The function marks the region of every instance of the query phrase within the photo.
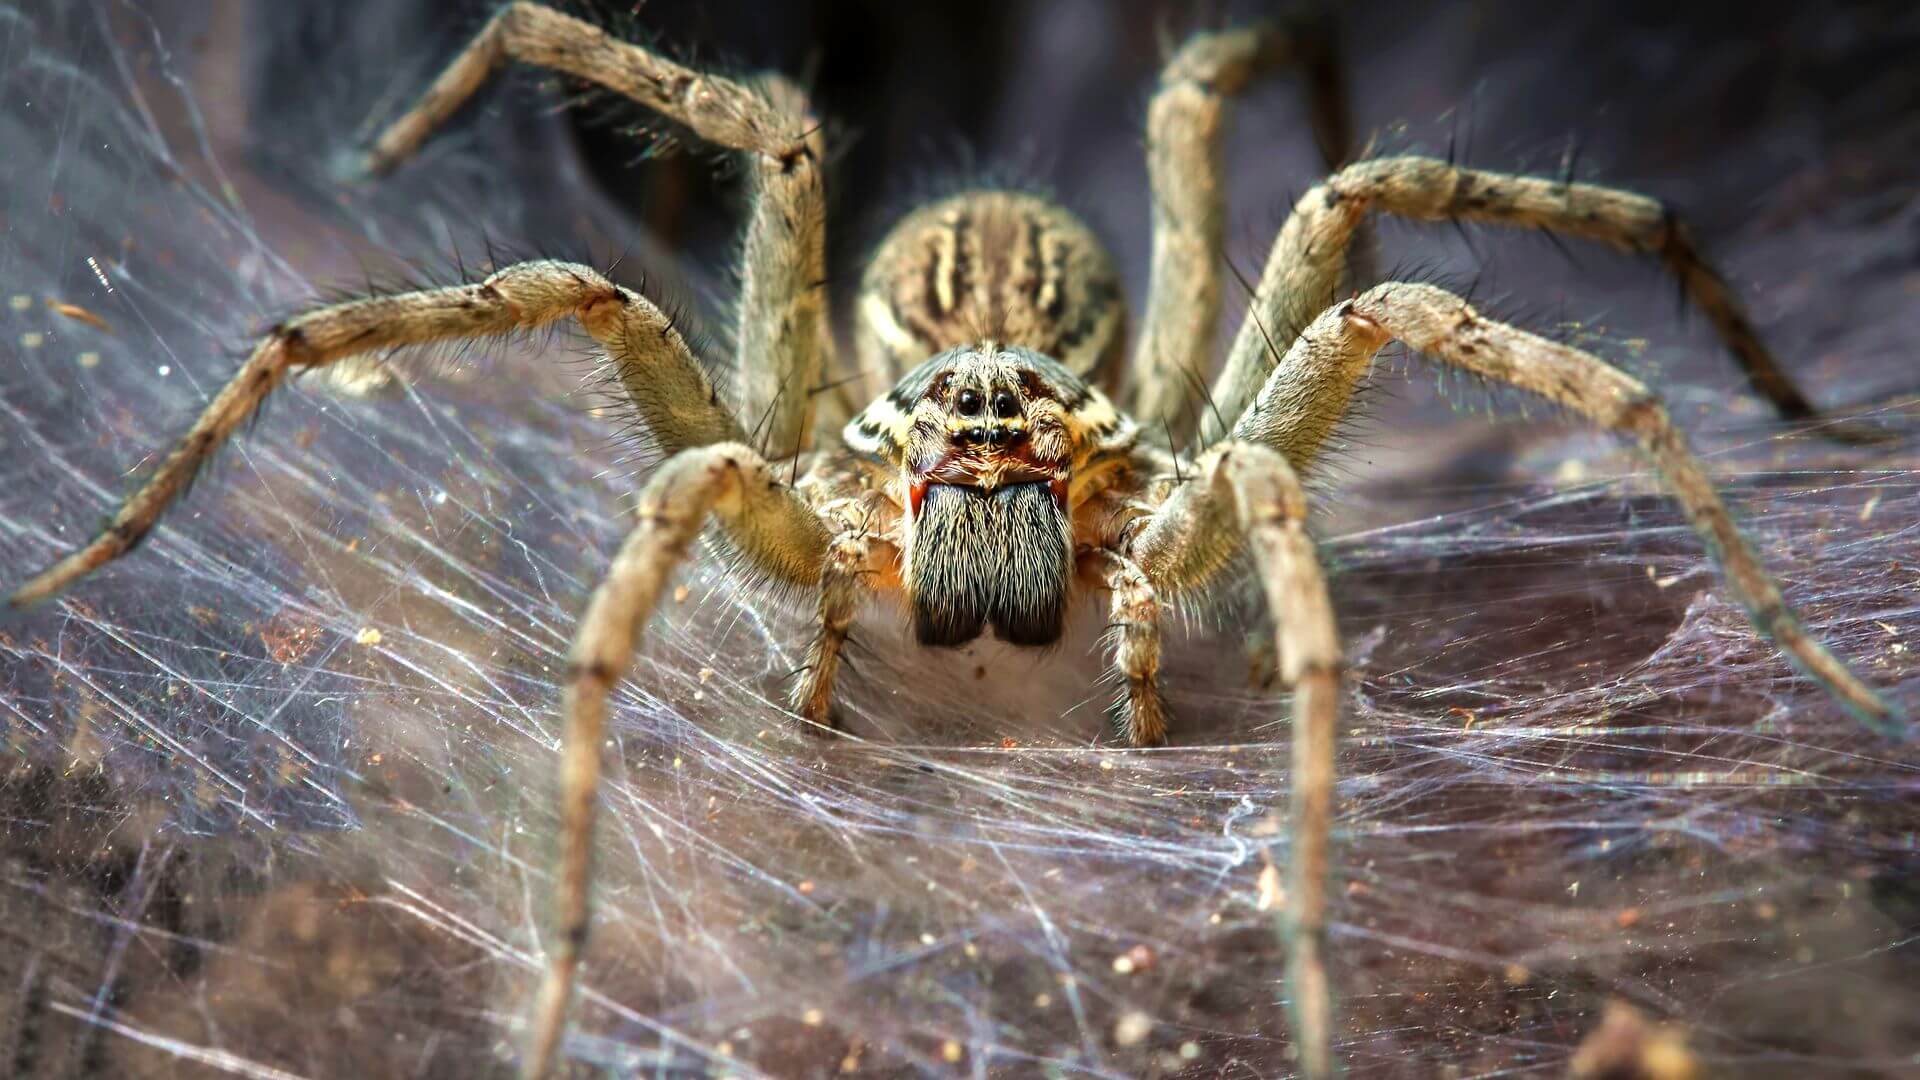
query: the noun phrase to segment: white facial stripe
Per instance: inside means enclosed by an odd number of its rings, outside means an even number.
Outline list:
[[[849,422],[843,432],[843,441],[849,448],[859,452],[879,455],[890,458],[898,458],[906,445],[907,435],[913,423],[912,415],[901,411],[890,399],[882,397],[872,402]]]

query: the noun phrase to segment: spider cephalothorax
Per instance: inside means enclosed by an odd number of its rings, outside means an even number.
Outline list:
[[[1227,102],[1257,70],[1300,57],[1301,42],[1265,27],[1196,36],[1171,57],[1148,111],[1147,145],[1154,204],[1151,291],[1120,395],[1126,312],[1110,259],[1082,223],[1042,197],[1001,191],[962,192],[909,214],[872,257],[856,307],[859,371],[895,384],[850,419],[837,446],[814,421],[833,347],[825,295],[823,139],[801,91],[776,76],[738,82],[687,68],[538,3],[510,3],[371,149],[370,170],[395,167],[508,59],[553,67],[623,94],[744,158],[752,187],[736,332],[738,405],[760,420],[751,437],[671,321],[648,299],[581,265],[542,261],[501,268],[480,282],[320,307],[275,328],[103,532],[14,593],[15,607],[43,599],[134,546],[216,450],[290,373],[403,346],[503,334],[572,318],[600,345],[641,421],[672,456],[644,485],[634,526],[580,620],[567,677],[561,858],[554,919],[524,1072],[542,1076],[558,1054],[589,913],[593,817],[609,699],[668,580],[710,518],[761,575],[815,590],[818,620],[791,701],[811,730],[827,730],[841,650],[865,596],[903,592],[920,642],[954,646],[988,631],[1023,646],[1058,640],[1074,593],[1106,593],[1120,736],[1134,746],[1164,741],[1169,718],[1159,690],[1161,612],[1169,599],[1216,594],[1250,571],[1272,614],[1279,679],[1293,693],[1288,993],[1297,1061],[1313,1077],[1336,1072],[1331,985],[1324,960],[1328,851],[1342,667],[1331,603],[1305,524],[1308,503],[1297,473],[1313,468],[1377,351],[1394,338],[1439,364],[1536,394],[1634,443],[1661,473],[1762,634],[1847,709],[1881,730],[1902,730],[1904,718],[1804,631],[1737,528],[1681,434],[1648,387],[1591,354],[1485,317],[1461,298],[1424,283],[1381,283],[1337,302],[1355,232],[1370,213],[1542,229],[1659,256],[1718,329],[1755,386],[1786,416],[1807,415],[1810,406],[1766,351],[1728,287],[1701,261],[1674,215],[1653,199],[1591,184],[1495,173],[1412,155],[1351,163],[1304,194],[1279,234],[1243,321],[1214,379],[1224,207],[1220,155]],[[1321,132],[1345,130],[1332,97],[1316,101]],[[1194,444],[1192,455],[1148,447],[1141,430]],[[752,444],[792,449],[776,464]]]
[[[954,646],[974,639],[990,624],[997,637],[1020,646],[1055,643],[1064,629],[1076,547],[1073,511],[1129,464],[1134,428],[1101,393],[1063,365],[1026,347],[989,343],[957,347],[924,362],[847,424],[843,438],[849,448],[898,470],[890,485],[896,504],[905,510],[900,526],[904,584],[921,644]]]

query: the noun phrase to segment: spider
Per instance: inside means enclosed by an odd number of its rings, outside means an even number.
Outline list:
[[[870,596],[902,597],[920,643],[954,647],[988,632],[1015,645],[1043,647],[1059,641],[1076,598],[1108,594],[1118,736],[1133,747],[1163,743],[1171,723],[1159,685],[1162,616],[1172,604],[1204,603],[1252,577],[1265,597],[1280,682],[1292,692],[1291,883],[1286,918],[1290,1023],[1301,1066],[1310,1077],[1338,1072],[1325,936],[1335,730],[1343,693],[1342,649],[1301,486],[1381,348],[1394,339],[1441,365],[1538,395],[1637,445],[1662,476],[1754,623],[1798,668],[1869,725],[1897,734],[1905,719],[1801,629],[1659,400],[1645,385],[1593,355],[1493,319],[1433,284],[1389,281],[1338,300],[1355,233],[1371,213],[1541,229],[1659,257],[1713,323],[1756,389],[1789,418],[1814,414],[1672,212],[1648,197],[1596,185],[1476,170],[1425,156],[1383,156],[1341,167],[1300,198],[1282,229],[1202,411],[1183,407],[1213,366],[1223,240],[1222,144],[1229,102],[1256,74],[1302,57],[1286,32],[1259,26],[1197,34],[1172,55],[1148,109],[1147,148],[1153,203],[1151,284],[1144,321],[1125,365],[1127,315],[1113,261],[1086,226],[1056,203],[1018,190],[972,189],[925,204],[900,220],[869,259],[855,307],[857,365],[892,382],[836,433],[815,422],[834,348],[825,285],[824,141],[803,92],[777,75],[737,81],[684,66],[544,4],[509,3],[366,154],[369,173],[395,168],[509,60],[559,70],[621,93],[745,161],[751,185],[736,333],[737,386],[726,396],[660,307],[587,266],[544,260],[505,267],[477,282],[321,306],[269,330],[183,438],[93,540],[22,585],[11,606],[44,600],[138,544],[213,454],[291,373],[398,347],[499,335],[573,318],[600,346],[644,425],[671,456],[643,486],[633,526],[579,621],[566,676],[561,848],[550,945],[521,1068],[535,1078],[554,1066],[590,921],[592,838],[608,696],[624,676],[664,587],[711,519],[723,543],[763,576],[814,590],[818,622],[789,704],[809,730],[831,730],[833,683],[855,614]]]

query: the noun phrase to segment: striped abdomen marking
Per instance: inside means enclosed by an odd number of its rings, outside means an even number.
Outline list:
[[[1054,358],[1076,374],[1103,382],[1121,356],[1126,318],[1124,299],[1110,255],[1086,226],[1064,208],[1034,195],[1005,191],[972,191],[942,199],[918,209],[897,224],[875,253],[864,276],[856,315],[861,367],[896,380],[925,359],[958,345],[990,340],[1023,347]]]

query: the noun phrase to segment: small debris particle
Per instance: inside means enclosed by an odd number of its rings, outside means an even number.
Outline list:
[[[1010,750],[1017,749],[1019,744],[1016,739],[1009,737],[1003,737],[1000,744],[1001,748],[1005,750]]]
[[[85,323],[105,332],[111,332],[111,327],[102,317],[80,306],[50,299],[46,303],[52,311],[66,318]]]
[[[1258,898],[1256,904],[1257,910],[1264,911],[1279,910],[1285,907],[1286,895],[1278,866],[1270,862],[1262,869],[1257,882]]]
[[[1642,917],[1642,912],[1637,908],[1624,908],[1616,915],[1615,922],[1620,929],[1629,929],[1638,923]]]
[[[356,643],[365,646],[378,646],[383,640],[383,634],[377,627],[363,627],[356,636]]]
[[[1516,963],[1511,963],[1506,966],[1503,973],[1506,983],[1510,986],[1523,986],[1531,981],[1531,971],[1523,965]]]
[[[92,369],[98,367],[101,361],[101,355],[94,351],[88,351],[78,354],[77,361],[82,369]]]
[[[24,312],[30,309],[33,303],[32,297],[24,294],[17,294],[9,298],[9,308],[15,312]]]
[[[1179,1057],[1185,1061],[1194,1061],[1200,1056],[1201,1048],[1196,1042],[1186,1041],[1181,1044],[1178,1050]]]
[[[932,946],[936,944],[937,938],[929,932],[924,932],[919,937],[920,943],[924,946]]]
[[[708,684],[717,673],[712,667],[702,667],[697,674],[698,680],[703,684]]]
[[[964,1050],[960,1043],[954,1040],[947,1040],[943,1043],[941,1053],[944,1061],[950,1064],[956,1064],[962,1061],[964,1056]]]
[[[812,1027],[819,1027],[824,1021],[824,1012],[818,1008],[808,1008],[803,1012],[802,1020],[805,1025]]]
[[[1050,1007],[1052,1003],[1052,998],[1050,994],[1043,992],[1035,995],[1033,1002],[1034,1007],[1038,1009],[1046,1009]]]
[[[1154,966],[1155,954],[1150,947],[1143,943],[1134,945],[1126,952],[1115,957],[1112,962],[1113,971],[1117,974],[1127,975],[1150,970]]]
[[[30,350],[40,348],[45,342],[45,334],[35,331],[31,331],[20,334],[19,343],[22,348]]]
[[[257,633],[273,660],[284,665],[295,663],[305,658],[318,643],[322,632],[316,627],[295,624],[277,616]]]
[[[976,680],[984,680],[987,674],[987,668],[983,665],[977,665],[974,671],[974,676]]]
[[[799,882],[796,889],[803,895],[811,895],[814,891],[816,887],[813,881],[809,879]]]
[[[1098,765],[1104,771],[1112,771],[1115,767],[1113,760],[1109,758],[1103,758]]]
[[[674,588],[673,599],[675,603],[682,603],[687,599],[691,591],[689,586],[682,584]]]
[[[1129,1010],[1116,1022],[1113,1034],[1114,1042],[1121,1047],[1134,1046],[1144,1041],[1152,1032],[1154,1025],[1153,1019],[1141,1010]]]

